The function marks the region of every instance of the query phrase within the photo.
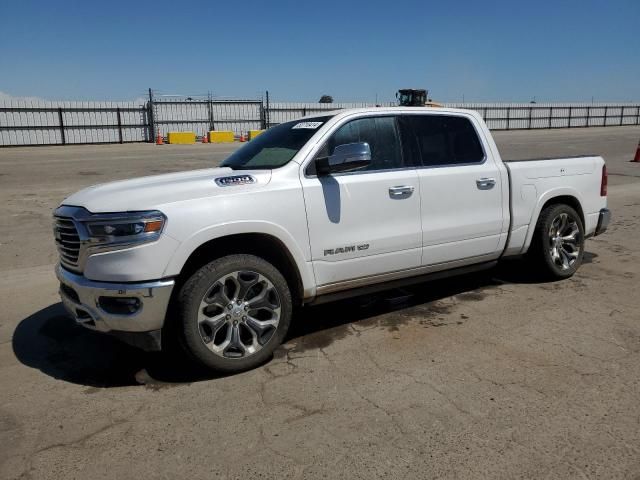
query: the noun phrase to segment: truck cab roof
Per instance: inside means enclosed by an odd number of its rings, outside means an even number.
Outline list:
[[[475,110],[443,107],[411,107],[393,106],[391,107],[374,107],[352,108],[348,108],[323,112],[318,112],[302,117],[303,119],[314,118],[321,116],[332,116],[338,119],[357,114],[406,114],[430,113],[443,114],[464,114],[479,115]]]

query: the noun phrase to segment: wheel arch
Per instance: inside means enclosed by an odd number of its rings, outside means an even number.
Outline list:
[[[238,254],[246,254],[255,255],[269,262],[281,272],[287,281],[293,297],[299,303],[305,295],[305,281],[293,255],[281,239],[273,235],[259,232],[244,232],[217,237],[204,242],[191,252],[182,266],[177,277],[177,284],[181,285],[200,267],[216,259],[227,255]]]
[[[530,247],[537,223],[542,212],[548,207],[554,205],[565,204],[576,210],[581,220],[584,228],[585,224],[585,217],[579,192],[572,189],[564,189],[548,192],[541,196],[533,213],[529,226],[524,246],[521,253],[526,253]]]

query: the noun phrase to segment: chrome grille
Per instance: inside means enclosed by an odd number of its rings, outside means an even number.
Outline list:
[[[78,231],[73,221],[69,218],[59,217],[55,217],[54,222],[54,231],[56,244],[60,257],[61,262],[65,265],[72,267],[77,267],[79,256],[81,243]]]

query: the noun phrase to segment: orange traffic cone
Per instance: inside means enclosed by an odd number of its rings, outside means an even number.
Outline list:
[[[205,131],[205,133],[202,137],[202,143],[208,143],[208,137],[206,133]]]
[[[160,135],[159,128],[157,133],[156,144],[159,145],[163,145],[163,137]]]
[[[640,162],[640,143],[639,141],[637,148],[634,159],[630,161],[635,162]]]

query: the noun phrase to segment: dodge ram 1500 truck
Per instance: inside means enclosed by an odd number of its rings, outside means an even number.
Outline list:
[[[235,152],[217,168],[153,176],[92,186],[68,197],[54,213],[54,230],[60,261],[56,268],[62,302],[78,323],[90,329],[117,334],[145,348],[163,348],[165,340],[177,340],[197,360],[210,368],[229,372],[245,370],[267,360],[286,335],[295,305],[316,303],[378,289],[491,267],[502,258],[526,254],[551,278],[571,277],[582,263],[585,239],[604,232],[609,222],[606,167],[601,156],[587,156],[512,162],[502,160],[489,130],[477,112],[456,109],[395,107],[343,110],[276,125]],[[141,333],[148,342],[138,342]]]

